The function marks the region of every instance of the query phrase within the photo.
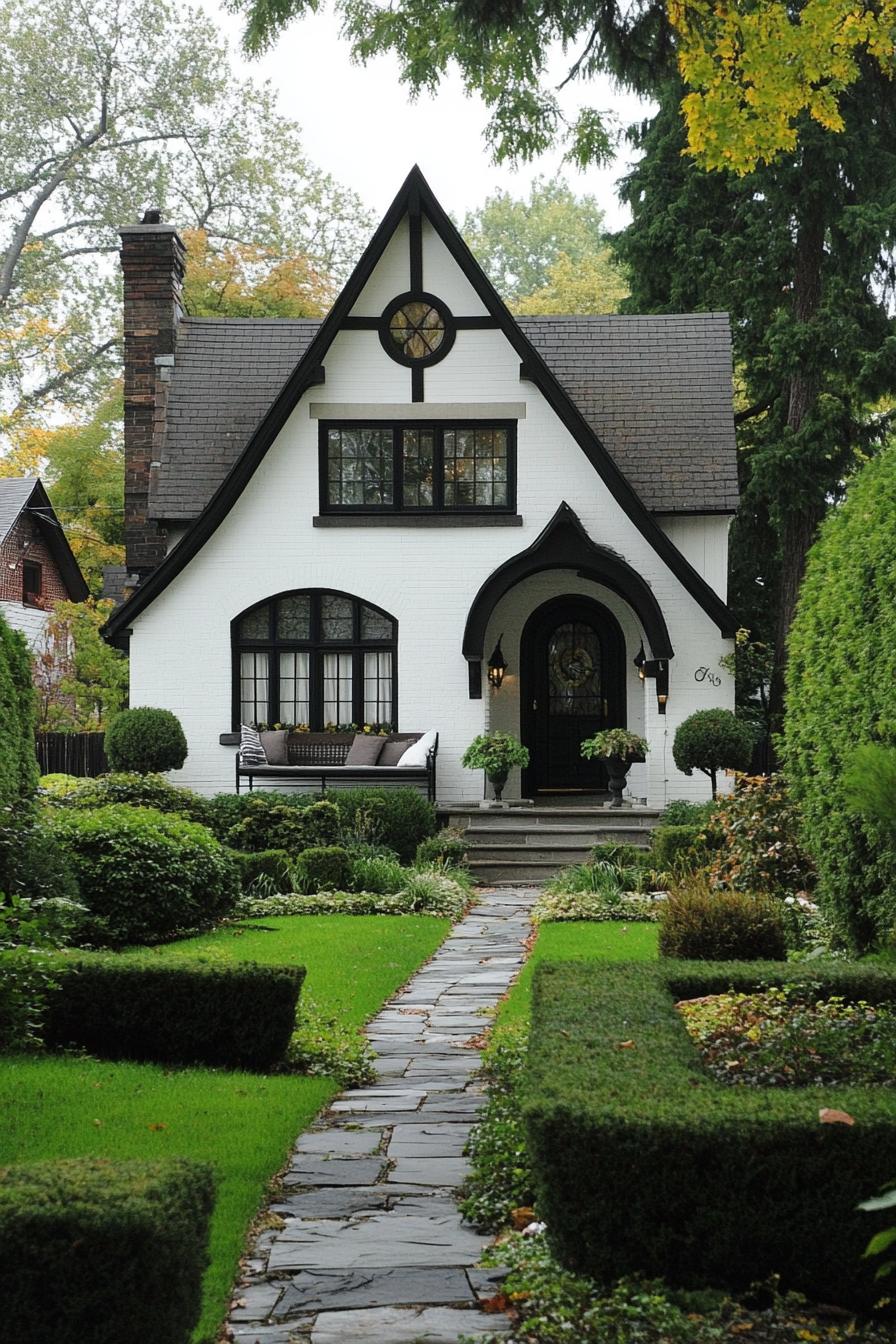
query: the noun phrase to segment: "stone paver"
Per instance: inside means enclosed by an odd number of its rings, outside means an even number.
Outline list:
[[[463,1150],[484,1098],[476,1074],[479,1062],[478,1038],[488,1023],[483,1011],[494,1007],[523,965],[533,888],[487,891],[472,912],[458,924],[435,956],[369,1025],[367,1033],[377,1055],[375,1084],[342,1092],[318,1126],[298,1138],[279,1193],[269,1206],[280,1225],[259,1235],[236,1293],[229,1326],[235,1344],[455,1344],[461,1335],[475,1336],[507,1329],[505,1317],[481,1314],[477,1301],[493,1293],[502,1273],[475,1268],[488,1239],[477,1234],[460,1216],[454,1197],[468,1170]]]

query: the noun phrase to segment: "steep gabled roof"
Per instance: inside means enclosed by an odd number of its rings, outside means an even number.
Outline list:
[[[123,634],[129,622],[150,604],[199,551],[235,504],[303,394],[323,381],[323,363],[331,345],[355,305],[391,238],[406,214],[412,222],[425,216],[520,359],[521,375],[531,380],[585,453],[619,505],[679,581],[726,635],[733,635],[737,623],[723,601],[666,536],[573,401],[508,310],[436,198],[419,169],[415,165],[390,206],[347,283],[235,463],[191,529],[154,572],[137,589],[106,625],[107,636],[113,640]]]
[[[46,545],[58,568],[71,600],[80,602],[88,596],[89,590],[60,523],[53,509],[46,491],[39,478],[0,478],[0,544],[5,541],[23,513],[27,514],[39,527]]]
[[[649,510],[660,513],[728,513],[737,506],[737,470],[732,407],[730,329],[725,313],[687,315],[531,317],[515,319]],[[167,522],[192,522],[209,502],[318,330],[318,319],[186,319],[181,326],[167,404],[165,439],[150,490],[150,515]]]

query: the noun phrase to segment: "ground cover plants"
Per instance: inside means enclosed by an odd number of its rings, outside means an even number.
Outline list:
[[[838,1083],[896,1085],[896,1003],[869,1003],[861,999],[850,1002],[841,995],[821,995],[819,985],[784,985],[749,992],[732,992],[680,1002],[677,1007],[709,1073],[726,1083],[747,1085],[812,1086]]]

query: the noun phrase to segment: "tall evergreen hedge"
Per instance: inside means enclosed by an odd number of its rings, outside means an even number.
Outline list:
[[[30,656],[23,635],[11,629],[0,615],[0,722],[3,732],[3,744],[0,753],[0,809],[10,808],[17,809],[34,796],[38,779],[38,769],[35,751],[35,694],[32,680]]]
[[[819,868],[819,897],[850,942],[860,950],[875,945],[896,928],[896,846],[874,823],[847,813],[842,785],[851,754],[858,745],[874,741],[896,746],[896,449],[891,448],[865,466],[852,483],[844,502],[831,511],[812,550],[789,643],[786,716],[783,742],[785,770],[804,817],[804,839]]]

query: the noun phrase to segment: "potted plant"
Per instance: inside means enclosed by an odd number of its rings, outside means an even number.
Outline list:
[[[526,767],[529,762],[529,750],[515,737],[507,732],[496,731],[477,736],[465,751],[460,764],[467,768],[483,769],[493,788],[495,800],[499,804],[511,768],[515,766]]]
[[[608,785],[612,796],[609,807],[621,807],[627,774],[631,764],[636,761],[643,761],[649,748],[645,738],[621,728],[602,730],[581,743],[581,756],[590,759],[597,757],[606,759],[609,773]]]

